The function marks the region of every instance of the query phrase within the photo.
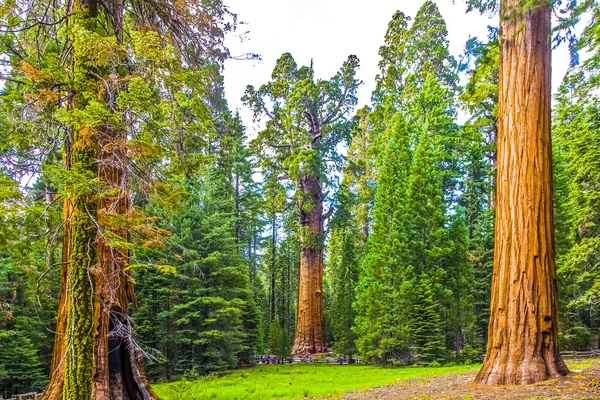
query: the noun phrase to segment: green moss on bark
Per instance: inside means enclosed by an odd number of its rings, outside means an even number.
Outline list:
[[[67,326],[66,330],[67,352],[65,361],[65,374],[62,400],[85,400],[92,399],[94,359],[94,345],[93,341],[94,323],[94,278],[90,270],[97,263],[96,246],[97,229],[96,224],[96,206],[93,196],[93,189],[73,192],[73,209],[71,217],[71,237],[70,270],[67,283],[68,297]],[[76,123],[74,131],[74,141],[72,153],[72,169],[75,176],[95,178],[97,174],[97,147],[96,140],[92,127],[82,123]],[[73,45],[74,63],[73,73],[75,94],[74,103],[75,112],[86,108],[89,89],[97,86],[86,69],[86,49],[88,44],[81,40],[81,35],[76,34]],[[95,24],[95,18],[82,6],[80,1],[74,1],[73,28],[75,32],[92,28]]]

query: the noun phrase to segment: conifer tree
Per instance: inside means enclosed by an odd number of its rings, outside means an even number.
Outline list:
[[[569,71],[557,95],[558,105],[555,111],[556,121],[553,132],[556,139],[556,153],[554,157],[555,194],[556,204],[555,212],[557,228],[562,228],[563,232],[557,231],[557,250],[559,258],[557,264],[557,272],[561,280],[560,290],[561,300],[565,301],[561,319],[565,322],[564,331],[566,338],[572,337],[572,332],[583,326],[592,329],[600,329],[600,321],[594,316],[600,304],[600,292],[597,287],[600,280],[600,264],[596,256],[600,246],[600,230],[596,228],[600,219],[597,209],[600,199],[598,192],[600,185],[600,164],[597,159],[600,149],[597,143],[599,114],[598,109],[599,99],[595,92],[596,77],[592,75],[586,78],[597,63],[595,56],[580,68]],[[596,22],[587,29],[584,41],[590,44],[590,31]],[[569,236],[564,236],[566,227]]]
[[[344,179],[348,188],[347,196],[352,199],[350,211],[354,219],[353,223],[360,226],[362,248],[366,243],[369,235],[372,222],[372,210],[375,194],[375,163],[377,143],[377,131],[372,120],[373,115],[371,109],[366,106],[357,111],[352,134],[352,141],[348,151],[348,159],[346,168],[344,172]],[[361,248],[361,258],[364,253]]]
[[[454,107],[453,94],[448,88],[443,87],[434,74],[428,74],[423,77],[423,81],[418,90],[406,103],[406,110],[407,120],[413,127],[424,127],[428,130],[436,152],[435,158],[439,172],[439,178],[442,182],[445,202],[451,207],[457,202],[456,193],[459,186],[460,173],[458,135],[459,131],[458,126],[454,120],[456,112]],[[418,142],[420,133],[418,129],[413,133],[413,143]]]
[[[450,55],[446,24],[437,6],[433,1],[426,0],[420,8],[411,26],[410,18],[400,11],[396,12],[389,24],[384,41],[384,45],[380,47],[379,53],[381,58],[379,65],[381,73],[376,77],[377,85],[373,97],[375,105],[383,106],[388,102],[393,108],[404,110],[404,103],[419,92],[419,88],[423,83],[428,75],[432,75],[448,90],[450,95],[456,90],[458,80],[456,60]]]
[[[407,83],[415,89],[421,86],[424,82],[428,75],[433,75],[451,93],[456,90],[458,80],[457,71],[457,63],[455,59],[450,53],[448,35],[446,24],[435,2],[431,0],[426,0],[421,6],[407,34],[410,44],[407,49],[406,61],[409,66],[408,71]]]
[[[446,271],[447,277],[445,281],[448,289],[452,292],[446,305],[447,309],[446,315],[447,325],[445,336],[447,348],[455,351],[456,358],[460,357],[461,351],[467,344],[474,348],[481,344],[483,337],[478,336],[475,326],[476,316],[473,304],[473,291],[475,287],[475,276],[472,262],[468,253],[470,244],[467,227],[463,210],[459,208],[452,218],[448,231],[453,244]]]
[[[236,225],[235,188],[227,179],[226,170],[220,166],[208,166],[202,184],[187,179],[189,197],[174,214],[163,223],[171,228],[172,235],[168,240],[164,251],[150,249],[138,255],[141,259],[162,259],[163,278],[151,275],[139,281],[139,302],[146,306],[135,314],[143,328],[142,339],[147,345],[157,348],[173,367],[166,376],[183,373],[193,367],[203,374],[235,367],[241,361],[248,362],[255,353],[259,340],[260,316],[254,300],[254,293],[250,290],[248,267],[236,243]],[[152,330],[148,319],[150,311],[165,323],[166,332]],[[172,341],[166,343],[162,335],[173,337]]]
[[[422,131],[411,168],[408,189],[408,214],[411,234],[409,246],[411,261],[417,276],[426,273],[434,285],[442,282],[446,275],[443,267],[452,249],[452,245],[446,226],[446,217],[442,186],[437,160],[438,153],[426,125]]]
[[[360,355],[369,361],[386,364],[393,359],[407,360],[410,345],[406,297],[411,279],[411,273],[407,257],[405,217],[407,210],[407,183],[410,158],[407,127],[402,116],[399,112],[386,132],[389,139],[387,147],[381,154],[377,174],[377,187],[373,214],[374,218],[373,231],[367,244],[366,253],[362,263],[356,294],[356,319],[354,331],[357,335],[356,345]]]
[[[329,291],[329,302],[326,312],[332,328],[333,340],[333,348],[336,353],[351,358],[356,353],[355,340],[356,335],[352,330],[355,317],[353,306],[355,298],[355,288],[358,281],[360,254],[361,247],[359,241],[359,235],[357,227],[353,225],[354,221],[351,211],[351,202],[348,195],[343,187],[338,194],[337,208],[332,220],[332,226],[327,248],[328,256],[326,264],[325,273]]]
[[[417,280],[416,287],[423,292],[419,294],[424,301],[428,298],[430,289],[437,303],[447,304],[452,291],[448,281],[448,268],[453,245],[446,227],[446,217],[440,173],[438,169],[437,153],[426,124],[422,131],[411,168],[408,189],[407,224],[409,224],[408,247],[410,264]],[[419,349],[437,348],[437,334],[426,339],[432,341],[430,346],[424,338],[418,345]],[[446,329],[448,322],[441,318],[442,308],[437,306],[427,312],[438,314],[435,318],[442,321],[442,329]],[[417,310],[413,310],[411,315],[413,331],[418,328],[422,317],[418,315]],[[420,282],[420,278],[426,278],[427,284]],[[435,357],[441,356],[436,353]],[[427,357],[433,355],[428,353]]]
[[[271,323],[268,334],[268,349],[270,353],[276,355],[279,363],[283,363],[288,356],[290,352],[290,345],[288,336],[285,331],[281,326],[277,317]]]
[[[48,181],[64,200],[64,234],[57,337],[50,370],[51,380],[43,398],[102,398],[110,395],[155,397],[144,378],[141,352],[132,336],[132,325],[128,310],[129,302],[133,300],[133,281],[126,271],[130,257],[130,233],[136,229],[155,234],[147,220],[130,202],[129,185],[134,174],[143,176],[149,160],[144,158],[155,149],[149,142],[160,140],[146,119],[157,107],[147,101],[156,97],[150,88],[163,78],[157,71],[168,62],[185,59],[187,65],[198,66],[221,60],[228,55],[222,46],[225,9],[217,3],[176,7],[168,2],[147,2],[127,1],[119,3],[91,0],[52,4],[33,0],[7,3],[2,9],[3,23],[15,27],[15,34],[3,35],[3,53],[10,54],[11,72],[19,83],[22,76],[29,80],[24,91],[14,91],[11,104],[19,104],[19,94],[32,107],[44,111],[29,114],[34,126],[53,125],[60,134],[52,138],[52,149],[62,142],[65,158],[65,168],[49,171],[48,164],[36,162],[27,174],[50,173]],[[32,143],[40,161],[55,151],[45,152],[43,139]],[[33,92],[36,99],[33,104],[28,98]],[[25,118],[17,124],[26,125]]]
[[[440,285],[431,280],[427,273],[423,272],[417,278],[417,283],[415,286],[415,298],[412,312],[411,327],[411,331],[418,360],[423,362],[444,361],[446,349],[443,342],[441,312],[439,303],[435,300],[439,295]]]
[[[21,193],[17,182],[0,172],[0,218],[3,222],[0,228],[0,395],[9,398],[14,394],[42,390],[46,384],[52,349],[53,335],[45,328],[53,325],[55,314],[58,273],[51,269],[61,249],[45,247],[53,242],[50,237],[55,234],[61,222],[59,207],[51,206],[44,195],[46,187],[41,184],[42,177],[33,185],[28,193]],[[49,279],[37,282],[44,272]]]
[[[474,265],[475,282],[474,300],[476,321],[476,340],[480,342],[475,348],[482,347],[487,334],[491,288],[490,284],[493,264],[493,232],[495,185],[498,90],[499,56],[498,30],[490,28],[487,42],[472,38],[466,43],[464,56],[461,61],[460,70],[468,72],[469,78],[467,84],[459,97],[462,107],[469,111],[470,117],[461,132],[461,146],[467,150],[462,152],[461,162],[463,171],[462,188],[462,195],[458,203],[463,208],[469,236],[469,255]]]

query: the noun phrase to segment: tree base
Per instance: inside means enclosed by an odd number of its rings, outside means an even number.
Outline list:
[[[92,400],[161,400],[158,396],[153,392],[145,376],[141,360],[141,355],[124,339],[117,341],[109,340],[109,347],[108,358],[96,360],[95,376],[92,393]],[[61,365],[53,375],[40,400],[62,400],[63,392],[64,366]]]
[[[314,344],[310,344],[300,343],[301,344],[294,343],[292,350],[292,354],[298,356],[303,356],[312,355],[320,353],[325,353],[326,351],[325,346],[315,346]]]
[[[490,385],[524,385],[531,384],[542,381],[568,375],[569,371],[566,365],[559,355],[552,354],[550,357],[542,357],[542,355],[523,358],[520,354],[512,359],[508,359],[508,355],[504,355],[498,352],[485,358],[483,367],[479,372],[475,380],[476,383]]]

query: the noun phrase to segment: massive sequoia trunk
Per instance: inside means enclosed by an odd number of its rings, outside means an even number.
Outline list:
[[[521,0],[501,0],[501,50],[499,92],[498,164],[495,239],[495,257],[492,287],[491,312],[486,358],[476,382],[488,384],[527,384],[567,374],[568,370],[560,356],[557,342],[558,332],[558,311],[556,287],[550,112],[551,91],[550,74],[550,3],[545,0],[536,0],[523,11]]]
[[[300,193],[299,208],[301,223],[300,278],[296,329],[293,347],[293,354],[306,354],[324,351],[323,302],[322,286],[323,274],[323,249],[324,231],[323,196],[320,181],[316,175],[306,175],[300,179],[297,188]]]
[[[118,400],[123,399],[148,400],[157,398],[150,388],[144,374],[141,354],[131,336],[131,324],[128,314],[128,304],[134,300],[133,281],[126,273],[129,258],[128,249],[111,247],[105,237],[118,237],[124,241],[128,240],[128,230],[116,226],[110,215],[123,216],[127,215],[129,202],[126,189],[126,176],[122,167],[126,162],[124,139],[108,127],[102,127],[94,134],[99,145],[92,150],[88,148],[88,153],[99,157],[87,165],[98,166],[97,174],[101,180],[118,191],[114,197],[104,198],[96,203],[86,199],[79,201],[76,197],[73,208],[65,201],[65,217],[72,230],[65,233],[63,257],[69,260],[64,269],[57,323],[57,333],[51,369],[50,382],[42,398],[49,400],[70,399]],[[73,159],[77,166],[78,153],[83,146],[74,146]],[[86,217],[82,217],[81,210],[86,210]],[[97,235],[99,225],[102,233]],[[96,207],[98,212],[89,212]]]
[[[66,167],[87,180],[96,177],[111,190],[102,194],[94,190],[79,193],[64,202],[65,232],[63,246],[63,261],[56,337],[49,384],[42,398],[46,400],[148,400],[157,398],[150,388],[144,375],[141,353],[131,336],[131,324],[128,314],[128,305],[133,299],[133,281],[126,273],[129,257],[128,250],[110,243],[109,239],[127,243],[129,237],[125,222],[129,207],[127,188],[127,160],[124,135],[104,124],[92,127],[80,122],[73,131],[73,146],[66,145]],[[87,96],[92,88],[98,88],[97,73],[91,74],[87,69],[85,43],[76,38],[73,42],[74,70],[74,87],[73,108],[83,110],[87,107]],[[95,12],[97,8],[94,1],[74,1],[73,6],[73,24],[79,28],[95,31],[97,20]]]
[[[112,246],[107,238],[116,238],[123,242],[129,242],[129,234],[126,226],[119,220],[129,212],[129,201],[126,169],[129,164],[126,153],[126,141],[123,135],[107,126],[102,126],[98,133],[99,141],[99,168],[98,175],[102,181],[115,190],[116,196],[99,200],[98,221],[103,233],[98,237],[98,264],[99,268],[96,279],[95,306],[94,314],[95,320],[94,342],[95,368],[93,394],[94,400],[133,399],[147,400],[158,398],[151,390],[144,374],[142,353],[132,338],[132,326],[128,311],[128,304],[134,301],[134,282],[126,270],[129,264],[129,253],[127,248]]]

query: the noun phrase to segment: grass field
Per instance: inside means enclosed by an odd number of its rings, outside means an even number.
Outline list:
[[[347,391],[394,383],[399,380],[447,374],[455,374],[478,369],[481,365],[471,365],[433,368],[427,367],[388,368],[362,365],[334,365],[301,363],[290,365],[275,365],[259,366],[242,370],[237,370],[223,376],[203,378],[191,381],[187,380],[152,385],[156,392],[165,400],[206,400],[210,399],[223,400],[294,399],[340,394]],[[592,360],[567,360],[570,370],[575,371],[590,367]]]
[[[171,383],[156,384],[152,386],[163,400],[200,400],[211,399],[222,400],[295,399],[315,396],[336,394],[351,390],[392,383],[398,380],[461,372],[477,369],[479,365],[458,366],[434,368],[423,367],[413,368],[388,368],[360,365],[334,365],[301,363],[290,365],[276,365],[258,366],[248,369],[238,370],[221,377],[200,379],[193,381],[184,380]]]

